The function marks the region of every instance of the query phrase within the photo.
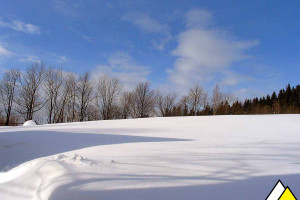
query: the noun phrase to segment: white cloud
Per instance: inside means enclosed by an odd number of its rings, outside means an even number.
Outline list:
[[[7,70],[6,69],[6,68],[1,65],[4,65],[5,62],[4,61],[10,57],[15,55],[16,54],[12,52],[7,49],[7,45],[8,46],[6,43],[0,42],[0,75]]]
[[[235,39],[229,34],[211,25],[213,16],[209,12],[201,10],[193,10],[187,13],[186,20],[187,29],[178,35],[178,45],[176,49],[172,51],[172,55],[177,57],[174,68],[167,71],[169,74],[169,80],[178,86],[185,87],[189,87],[191,84],[208,82],[212,80],[216,74],[224,73],[228,73],[229,69],[234,62],[240,61],[252,57],[246,53],[247,50],[259,44],[258,40],[250,40],[244,41]],[[237,82],[230,81],[232,82],[230,84],[236,84]],[[229,84],[229,80],[226,82]]]
[[[169,34],[168,33],[165,37],[158,39],[152,39],[152,46],[157,49],[161,51],[164,50],[164,49],[166,45],[172,38],[173,37]]]
[[[31,55],[28,55],[23,58],[17,59],[21,62],[27,62],[36,63],[40,63],[41,61],[39,58],[39,57]]]
[[[136,12],[132,12],[134,13],[127,13],[127,14],[123,16],[123,19],[131,22],[141,28],[147,31],[155,33],[165,33],[169,32],[169,27],[166,25],[162,24],[156,20],[149,17],[148,15]]]
[[[10,28],[14,30],[31,34],[40,34],[40,28],[38,26],[31,24],[22,22],[22,21],[17,20],[13,20],[10,22],[5,22],[0,19],[0,27],[5,27]]]
[[[236,85],[241,82],[252,80],[252,79],[254,79],[249,76],[244,75],[236,73],[237,72],[229,71],[224,71],[222,74],[224,78],[223,79],[221,82],[221,85],[225,85],[230,86]]]
[[[44,58],[48,58],[48,60],[50,60],[54,62],[61,63],[65,63],[70,61],[66,56],[62,55],[63,56],[59,55],[58,55],[54,53],[49,53],[45,55]],[[19,57],[18,61],[23,62],[36,63],[36,62],[40,63],[43,61],[40,58],[40,57],[32,55],[20,55],[17,57]]]
[[[50,53],[50,56],[53,57],[53,58],[56,62],[61,63],[69,62],[70,61],[68,57],[64,55],[59,55],[54,53]]]
[[[84,5],[90,6],[89,2],[84,0],[75,0],[77,1],[69,0],[53,0],[52,2],[52,6],[53,10],[60,14],[65,16],[67,17],[71,17],[76,18],[82,16],[83,13],[86,13],[81,11],[84,7]],[[90,7],[88,8],[91,9]]]
[[[62,63],[67,62],[70,60],[65,56],[58,56],[58,57],[57,61]]]
[[[0,56],[2,56],[9,57],[13,55],[13,53],[2,46],[0,42]]]
[[[147,76],[148,76],[150,72],[149,67],[137,64],[132,58],[130,55],[124,52],[116,52],[108,58],[108,64],[106,65],[100,65],[96,66],[96,68],[93,73],[94,77],[95,78],[96,78],[100,75],[104,74],[108,74],[115,77],[119,78],[120,80],[124,85],[126,89],[132,89],[136,84],[140,82],[147,81]]]
[[[210,12],[203,10],[195,9],[187,12],[186,17],[186,27],[189,28],[193,28],[198,27],[203,28],[209,26],[213,21],[213,16]]]
[[[151,33],[160,34],[162,38],[156,39],[152,39],[152,46],[157,49],[159,50],[163,50],[164,49],[166,44],[172,39],[172,36],[170,32],[170,28],[168,25],[160,23],[158,20],[152,18],[145,14],[136,12],[131,12],[123,16],[123,20],[129,21],[143,30]]]
[[[1,43],[0,41],[0,56],[8,57],[12,57],[10,56],[14,55],[14,53],[10,51],[5,48],[6,44],[5,43]]]

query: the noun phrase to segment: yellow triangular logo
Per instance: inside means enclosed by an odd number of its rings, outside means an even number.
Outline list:
[[[279,199],[280,200],[296,200],[295,196],[294,196],[288,187],[287,187]]]
[[[278,180],[278,181],[268,196],[265,200],[297,200],[293,193],[288,186],[286,187],[282,184],[281,180]]]

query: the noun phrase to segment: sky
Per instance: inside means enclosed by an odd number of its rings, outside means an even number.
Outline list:
[[[185,94],[191,86],[199,83],[209,94],[215,85],[219,84],[222,90],[227,93],[231,93],[242,99],[266,95],[285,87],[289,82],[292,86],[299,84],[300,66],[300,11],[300,1],[295,0],[285,1],[246,0],[242,1],[226,0],[222,1],[216,0],[163,0],[139,0],[135,1],[127,0],[114,1],[88,0],[49,0],[45,1],[35,0],[0,0],[0,73],[12,68],[24,69],[34,62],[42,62],[49,66],[61,67],[66,71],[80,74],[86,71],[92,72],[93,76],[105,73],[119,78],[126,88],[132,88],[138,83],[144,81],[151,81],[152,87],[167,91],[174,91]]]

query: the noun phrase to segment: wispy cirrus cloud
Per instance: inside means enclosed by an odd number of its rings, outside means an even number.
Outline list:
[[[229,71],[225,70],[226,71],[222,72],[223,78],[220,83],[221,83],[221,85],[229,86],[233,86],[238,84],[239,83],[245,81],[249,81],[254,79],[250,76],[240,74],[233,71],[227,70]]]
[[[102,74],[108,74],[115,77],[119,78],[122,83],[124,84],[125,88],[130,89],[132,89],[136,84],[140,82],[147,81],[147,77],[150,73],[151,72],[149,67],[147,66],[141,65],[136,63],[136,62],[128,53],[124,52],[115,52],[115,53],[111,55],[108,59],[107,64],[103,64],[97,65],[94,71],[93,70],[93,75],[96,77]]]
[[[65,16],[72,17],[79,17],[80,15],[78,9],[83,6],[83,1],[76,1],[76,2],[68,0],[54,0],[52,1],[53,5],[53,9],[57,12]]]
[[[18,60],[18,61],[23,62],[36,63],[40,63],[41,61],[39,57],[31,55],[28,55],[19,59]]]
[[[152,39],[152,46],[157,49],[160,50],[164,50],[165,46],[172,38],[172,36],[170,32],[170,28],[168,25],[161,23],[157,20],[152,18],[148,15],[143,13],[135,12],[129,12],[124,15],[122,19],[128,21],[132,23],[141,29],[147,32],[156,34],[160,35],[160,38],[156,39]]]
[[[51,58],[51,59],[55,61],[56,62],[61,63],[65,63],[70,61],[68,57],[64,55],[59,55],[55,53],[51,53],[49,54]]]
[[[13,20],[8,22],[4,21],[1,18],[0,20],[0,27],[13,29],[13,30],[21,32],[23,32],[31,34],[40,34],[40,27],[37,26],[29,23],[25,23],[21,21],[17,20]]]
[[[251,57],[246,51],[260,44],[258,40],[240,40],[236,39],[229,33],[214,26],[214,21],[213,16],[210,12],[203,10],[197,9],[189,11],[186,15],[186,29],[180,33],[177,40],[178,44],[176,48],[172,51],[172,55],[176,57],[174,68],[167,70],[169,76],[168,78],[170,82],[180,87],[188,88],[191,84],[200,83],[206,83],[212,81],[216,75],[221,73],[225,78],[224,83],[231,85],[237,84],[241,79],[239,75],[230,69],[234,63],[245,60]]]
[[[205,10],[195,9],[194,9],[187,12],[185,17],[186,19],[186,27],[189,28],[198,28],[203,29],[203,28],[211,26],[214,21],[212,13],[209,12]]]
[[[137,12],[131,12],[129,13],[128,13],[123,16],[123,20],[126,20],[131,22],[137,26],[145,30],[146,31],[156,33],[163,33],[165,34],[169,32],[169,26],[167,25],[162,24],[158,21],[145,14]]]
[[[17,56],[19,57],[18,61],[23,62],[35,63],[37,62],[39,63],[45,60],[48,60],[55,63],[60,63],[58,64],[69,62],[70,60],[67,56],[55,54],[56,53],[48,53],[40,56],[30,55],[23,55],[21,54]],[[41,59],[42,58],[44,59]]]
[[[5,43],[0,42],[0,56],[9,57],[13,56],[14,54],[12,51],[8,50],[6,46],[8,45]]]

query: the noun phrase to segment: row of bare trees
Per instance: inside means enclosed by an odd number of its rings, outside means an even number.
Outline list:
[[[210,102],[208,99],[207,94],[198,84],[190,89],[188,95],[178,98],[177,93],[169,92],[165,93],[151,89],[149,81],[140,83],[131,91],[125,91],[122,86],[118,78],[113,77],[106,75],[102,75],[97,78],[92,78],[90,73],[85,73],[78,76],[72,73],[65,72],[61,69],[50,67],[46,67],[41,63],[36,63],[27,68],[26,72],[22,72],[17,69],[12,69],[5,72],[1,78],[0,93],[1,113],[5,119],[5,125],[10,125],[12,117],[17,122],[35,119],[41,122],[55,123],[82,121],[104,119],[102,120],[112,119],[141,118],[153,116],[164,116],[185,115],[181,113],[174,114],[177,109],[182,110],[186,109],[195,114],[201,110],[203,110],[211,103],[215,114],[215,112],[227,96],[221,93],[218,84],[215,88]],[[225,100],[229,101],[229,97]]]

